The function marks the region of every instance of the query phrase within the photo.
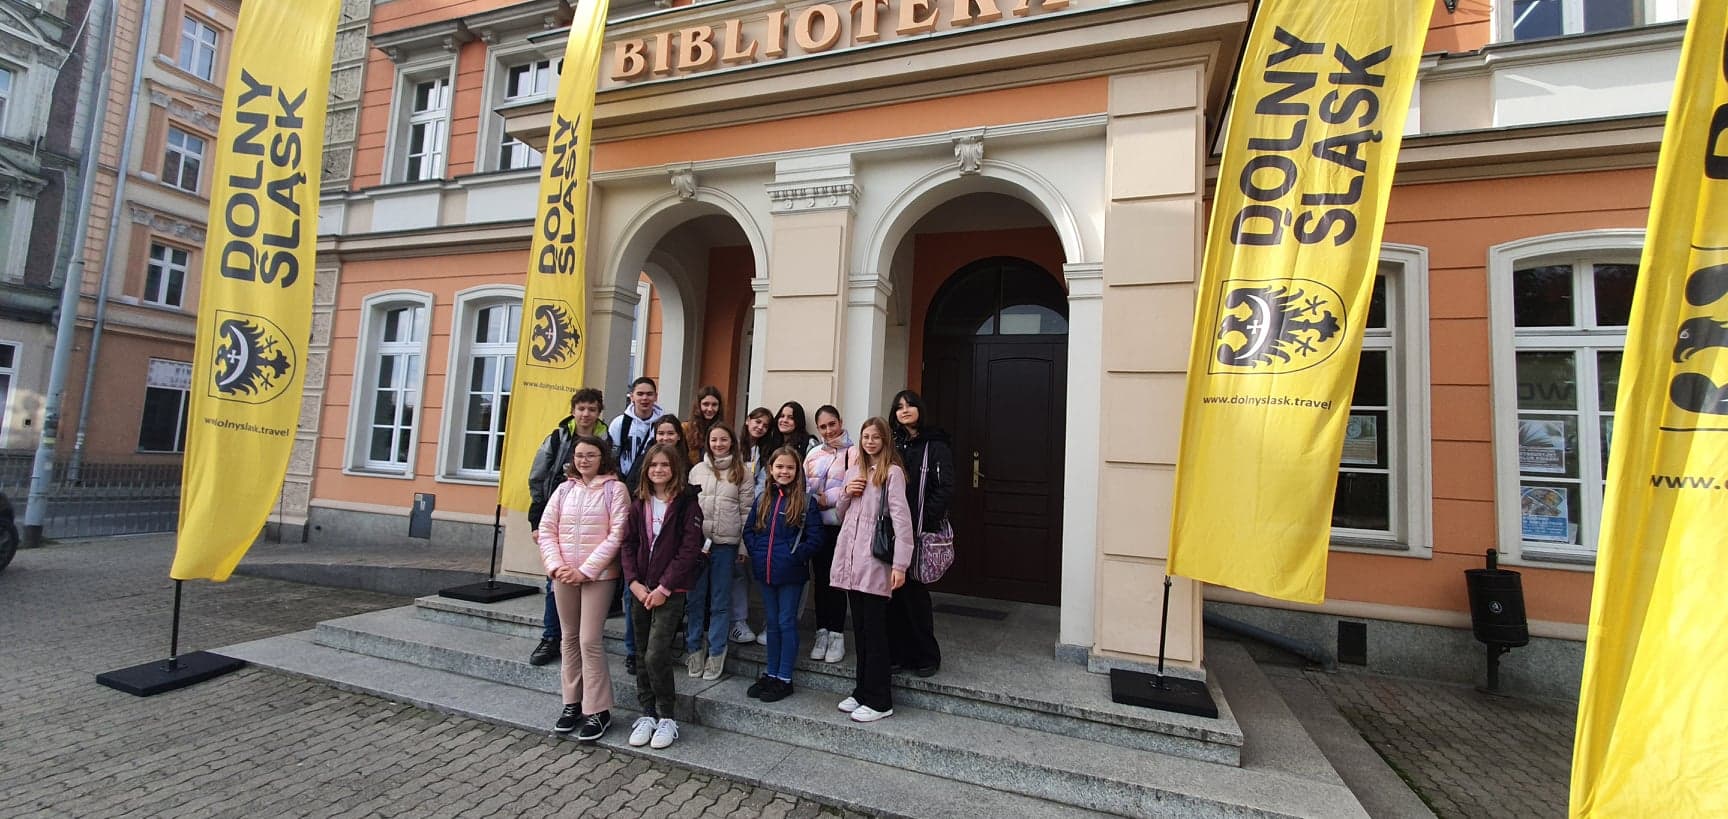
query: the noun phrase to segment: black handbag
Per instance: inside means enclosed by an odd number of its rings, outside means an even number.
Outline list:
[[[880,504],[871,546],[871,553],[874,558],[885,563],[892,564],[895,550],[895,536],[892,519],[889,514],[888,489],[885,481],[880,498]]]

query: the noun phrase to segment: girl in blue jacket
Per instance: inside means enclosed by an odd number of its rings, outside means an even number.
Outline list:
[[[808,491],[799,452],[791,447],[780,447],[770,456],[767,470],[768,484],[749,514],[742,536],[762,593],[767,630],[766,673],[748,689],[747,695],[768,702],[781,700],[793,693],[792,674],[798,650],[797,618],[804,584],[809,580],[808,559],[821,543],[822,529],[820,509]]]

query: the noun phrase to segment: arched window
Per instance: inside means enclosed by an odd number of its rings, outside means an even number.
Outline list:
[[[373,294],[363,303],[361,337],[357,352],[355,390],[350,409],[350,470],[409,476],[413,466],[413,452],[417,437],[432,298],[430,294],[410,290]]]
[[[933,300],[928,325],[930,334],[948,336],[1027,335],[1067,334],[1067,295],[1058,281],[1032,262],[1013,257],[995,257],[975,262],[955,273]]]
[[[516,286],[484,286],[459,293],[455,303],[447,384],[446,408],[441,463],[442,477],[496,482],[499,473],[521,321],[523,289]]]

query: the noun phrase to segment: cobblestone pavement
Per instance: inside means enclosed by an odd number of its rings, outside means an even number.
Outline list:
[[[1333,673],[1310,671],[1305,675],[1330,697],[1342,713],[1440,817],[1518,816],[1519,817],[1566,816],[1576,709],[1574,704],[1489,696],[1470,687],[1344,671]]]
[[[94,684],[94,674],[165,656],[173,584],[166,577],[173,539],[161,536],[91,540],[22,551],[0,578],[0,816],[272,816],[558,816],[806,817],[835,812],[818,803],[544,735],[443,715],[254,668],[174,693],[141,700]],[[186,583],[182,650],[215,647],[308,628],[317,621],[406,603],[389,596],[238,577],[225,584]]]

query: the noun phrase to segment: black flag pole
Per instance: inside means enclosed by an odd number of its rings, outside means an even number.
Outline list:
[[[1164,673],[1169,607],[1172,579],[1167,573],[1163,583],[1162,609],[1160,621],[1157,669],[1154,674],[1118,668],[1111,669],[1110,678],[1112,702],[1209,718],[1218,717],[1217,707],[1204,681],[1184,677],[1168,676]]]
[[[495,580],[502,529],[502,505],[496,504],[491,552],[486,581],[447,588],[438,591],[439,596],[471,602],[490,604],[536,593],[540,590],[533,586]]]
[[[238,670],[245,665],[245,661],[205,651],[198,651],[182,656],[178,652],[181,617],[183,581],[177,578],[174,582],[174,595],[168,659],[153,661],[96,675],[98,684],[140,697],[146,697],[179,689]]]

